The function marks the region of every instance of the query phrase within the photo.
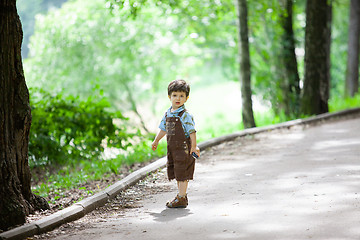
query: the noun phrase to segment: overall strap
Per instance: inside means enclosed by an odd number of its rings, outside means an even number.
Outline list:
[[[188,110],[184,109],[183,111],[179,112],[178,116],[181,118],[185,111],[186,112]]]

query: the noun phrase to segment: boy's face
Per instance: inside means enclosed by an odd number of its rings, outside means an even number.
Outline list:
[[[168,96],[171,102],[172,106],[172,107],[174,110],[179,108],[180,107],[187,101],[188,97],[185,92],[178,91],[174,91],[176,92],[173,92]]]

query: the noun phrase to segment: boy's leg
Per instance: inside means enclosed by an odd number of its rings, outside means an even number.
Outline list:
[[[178,185],[179,194],[181,197],[185,197],[187,193],[188,183],[188,181],[177,181]]]

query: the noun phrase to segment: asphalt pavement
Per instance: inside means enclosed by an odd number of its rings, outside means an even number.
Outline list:
[[[223,143],[205,151],[197,163],[195,173],[195,180],[190,182],[189,193],[189,206],[185,209],[167,209],[164,202],[174,197],[174,193],[170,191],[155,194],[141,201],[142,207],[128,210],[122,217],[110,217],[103,221],[93,223],[87,228],[57,237],[56,239],[135,239],[139,240],[162,239],[174,240],[193,239],[249,239],[253,240],[266,239],[302,239],[334,240],[339,239],[360,239],[360,117],[326,122],[309,127],[298,125],[289,129],[282,129],[267,131],[251,136],[237,138]]]

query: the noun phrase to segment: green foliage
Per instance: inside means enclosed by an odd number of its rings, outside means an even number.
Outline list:
[[[30,55],[24,64],[25,73],[29,86],[41,87],[53,92],[62,89],[67,93],[85,98],[92,95],[92,87],[94,83],[99,84],[115,108],[123,110],[133,109],[133,100],[145,97],[149,100],[148,95],[160,89],[164,89],[168,81],[183,73],[189,67],[193,67],[194,61],[183,61],[189,54],[197,51],[193,44],[192,45],[181,24],[175,16],[163,15],[161,11],[154,6],[149,6],[142,10],[136,19],[128,18],[128,14],[117,7],[110,10],[106,1],[100,0],[89,1],[85,0],[78,0],[65,3],[61,9],[51,11],[46,15],[37,17],[35,32],[31,39],[30,46]]]
[[[333,97],[334,96],[337,101],[341,99],[337,96],[344,96],[346,73],[347,56],[348,48],[347,43],[348,45],[349,11],[349,1],[343,0],[337,0],[333,2],[333,17],[331,37],[332,40],[331,45],[331,81],[330,96]]]
[[[60,7],[62,3],[68,0],[18,0],[16,1],[18,13],[19,14],[23,29],[23,34],[22,53],[22,57],[25,58],[28,56],[29,48],[28,49],[29,40],[31,36],[34,32],[35,18],[36,14],[43,13],[47,11],[48,9],[56,7]]]
[[[30,89],[31,94],[32,118],[32,124],[30,133],[29,154],[30,164],[33,166],[69,162],[73,159],[90,159],[99,157],[104,149],[103,145],[104,143],[109,147],[116,147],[126,149],[129,144],[128,139],[134,135],[130,134],[127,129],[127,119],[119,112],[111,112],[105,109],[110,107],[108,100],[101,96],[101,91],[95,91],[93,96],[84,101],[71,95],[66,97],[61,94],[53,95],[40,89]],[[113,123],[116,118],[117,124]]]
[[[168,0],[99,0],[91,1],[77,0],[64,4],[62,9],[51,11],[46,15],[37,17],[35,33],[30,44],[32,57],[25,64],[25,72],[29,85],[43,87],[53,90],[64,88],[67,93],[89,96],[94,82],[99,83],[111,102],[123,110],[133,108],[128,98],[143,99],[159,90],[164,89],[168,81],[179,76],[187,76],[194,82],[217,82],[227,80],[238,80],[239,73],[238,63],[236,14],[233,0],[176,1]],[[278,113],[284,96],[282,88],[283,70],[279,57],[280,49],[283,44],[280,37],[282,29],[279,23],[280,10],[279,1],[261,1],[249,1],[249,29],[253,90],[254,94],[262,97],[265,102],[270,102],[274,111]],[[333,2],[333,15],[331,61],[331,95],[338,95],[342,94],[346,63],[348,16],[349,1],[338,0]],[[305,1],[294,1],[293,27],[295,32],[298,67],[301,79],[303,74],[305,11]],[[36,9],[41,0],[32,0]]]

